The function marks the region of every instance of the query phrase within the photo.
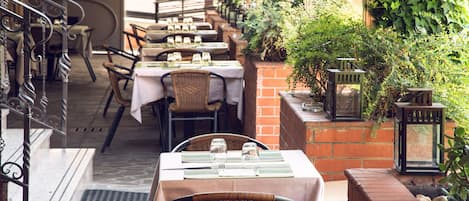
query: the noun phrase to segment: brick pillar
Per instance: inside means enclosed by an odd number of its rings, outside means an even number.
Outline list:
[[[0,201],[8,201],[8,182],[4,181],[1,178],[0,180]]]

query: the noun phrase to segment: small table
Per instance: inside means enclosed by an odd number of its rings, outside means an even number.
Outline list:
[[[147,41],[152,42],[166,42],[161,40],[170,35],[175,35],[179,34],[182,35],[187,34],[191,34],[200,35],[202,39],[202,41],[214,41],[218,38],[218,34],[216,30],[196,30],[188,31],[176,30],[172,31],[168,30],[148,30],[146,33],[145,37]]]
[[[291,177],[260,177],[246,178],[238,177],[212,178],[184,179],[184,170],[182,164],[182,153],[161,153],[159,163],[159,178],[155,178],[153,185],[158,185],[156,192],[151,192],[155,197],[152,201],[170,201],[180,197],[202,192],[231,191],[238,191],[261,192],[272,193],[276,195],[287,197],[296,201],[323,201],[324,191],[324,182],[321,176],[305,154],[300,150],[281,150],[280,152],[285,162],[289,164],[293,174]]]
[[[170,45],[166,43],[147,43],[142,47],[141,51],[142,61],[150,61],[156,56],[163,51],[167,49],[174,48],[191,49],[198,50],[204,52],[208,52],[213,55],[217,55],[224,54],[228,52],[228,44],[223,42],[203,42],[199,44],[192,43],[190,44],[182,44],[184,43],[178,44]]]
[[[193,64],[189,62],[180,62],[176,63],[177,67],[166,67],[167,62],[141,62],[137,63],[134,73],[134,78],[132,94],[131,110],[130,113],[138,122],[142,123],[141,112],[141,107],[146,104],[156,101],[164,97],[163,86],[161,85],[160,78],[165,73],[184,68],[193,68],[205,70],[216,73],[224,77],[226,81],[227,89],[226,100],[228,104],[237,105],[237,115],[240,120],[242,115],[243,86],[244,82],[243,78],[244,74],[244,69],[238,61],[234,60],[228,60],[226,61],[211,61],[211,64]],[[210,93],[209,101],[215,100],[219,100],[221,94],[214,93]],[[220,86],[213,86],[211,82],[211,89],[217,92]]]

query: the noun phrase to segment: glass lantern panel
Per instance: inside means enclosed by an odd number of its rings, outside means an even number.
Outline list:
[[[360,103],[360,84],[337,84],[336,87],[336,116],[351,117],[355,117],[360,116],[360,108],[361,110]]]
[[[407,167],[425,168],[426,167],[437,167],[439,162],[439,149],[437,145],[441,142],[437,139],[439,138],[440,126],[439,124],[407,124],[407,131],[406,135],[407,139],[407,149],[406,153],[407,159]]]
[[[396,168],[400,168],[401,164],[400,165],[399,154],[401,152],[401,148],[400,137],[399,133],[401,128],[401,123],[399,120],[395,119],[394,126],[394,162]]]

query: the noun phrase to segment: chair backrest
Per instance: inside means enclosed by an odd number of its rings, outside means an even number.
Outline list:
[[[241,150],[244,143],[248,142],[252,142],[256,143],[258,147],[264,150],[269,150],[268,146],[257,140],[244,135],[239,134],[227,133],[212,133],[210,134],[206,134],[195,136],[184,141],[179,144],[174,148],[173,148],[172,152],[189,151],[208,151],[210,147],[211,140],[214,138],[222,138],[226,140],[228,150]]]
[[[159,61],[166,61],[167,59],[167,55],[171,53],[178,52],[180,52],[183,61],[191,61],[192,59],[193,54],[200,53],[198,54],[202,54],[202,51],[196,49],[190,48],[168,48],[158,53],[154,58],[154,60]]]
[[[210,192],[206,193],[199,193],[179,198],[173,201],[292,201],[292,200],[284,197],[278,196],[274,194],[269,193],[247,192]]]
[[[144,37],[141,36],[136,33],[132,33],[125,31],[123,31],[124,36],[125,36],[127,41],[129,45],[129,47],[133,55],[138,55],[140,52],[142,48],[145,43],[145,41]]]
[[[130,104],[130,100],[123,97],[119,85],[119,81],[122,80],[128,80],[132,79],[130,76],[120,72],[118,71],[128,71],[125,69],[121,69],[123,68],[119,66],[109,62],[104,62],[102,67],[106,68],[111,86],[112,89],[115,95],[115,100],[120,104],[125,106],[129,106]]]
[[[210,111],[209,107],[208,99],[210,88],[210,82],[212,78],[216,78],[222,80],[223,86],[223,100],[219,100],[225,102],[226,92],[226,86],[225,79],[220,75],[203,70],[189,69],[183,69],[170,72],[163,75],[160,80],[163,86],[164,92],[166,99],[169,97],[168,83],[166,80],[170,77],[175,101],[173,105],[170,109],[174,112],[206,112]]]

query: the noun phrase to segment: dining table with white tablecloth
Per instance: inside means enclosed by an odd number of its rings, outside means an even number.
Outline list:
[[[222,166],[217,161],[215,167],[213,162],[207,161],[197,152],[183,152],[161,153],[158,166],[156,171],[151,194],[152,201],[171,201],[177,198],[197,193],[208,192],[239,191],[271,193],[297,201],[323,201],[325,184],[320,174],[305,154],[300,150],[261,151],[259,153],[259,161],[247,162],[226,159]],[[266,161],[262,160],[262,152],[267,152],[267,156],[272,156],[278,153],[281,157],[281,161]],[[242,172],[249,172],[249,166],[257,167],[256,173],[251,175]],[[241,155],[240,151],[228,151],[229,158],[235,158],[237,153]],[[207,172],[215,172],[215,174],[207,174]],[[267,157],[267,159],[273,159],[276,157]],[[285,164],[289,169],[286,172]],[[241,164],[247,163],[251,166]]]
[[[142,123],[141,107],[147,104],[164,98],[164,94],[163,87],[160,80],[161,76],[169,72],[180,69],[197,69],[206,70],[221,75],[225,79],[227,88],[226,97],[227,104],[237,105],[237,116],[240,120],[242,116],[243,93],[244,83],[243,77],[244,75],[244,69],[238,61],[234,60],[218,60],[207,63],[193,63],[184,61],[168,64],[167,62],[157,61],[147,61],[137,63],[133,76],[133,86],[131,102],[131,114],[138,122]],[[222,86],[220,82],[211,82],[210,84],[209,101],[218,100],[222,97]]]
[[[187,43],[189,44],[183,43],[176,44],[160,43],[145,43],[141,49],[141,53],[142,61],[149,61],[154,60],[154,58],[162,52],[168,49],[174,48],[179,49],[186,49],[195,50],[203,52],[208,52],[212,55],[217,55],[226,54],[228,51],[228,44],[224,42],[203,42],[199,43]]]
[[[205,42],[208,41],[214,41],[216,40],[218,36],[218,32],[215,30],[192,30],[188,31],[180,30],[147,30],[145,35],[145,39],[150,42],[167,42],[163,40],[165,39],[164,38],[171,35],[180,35],[189,34],[198,35],[203,39],[201,40]]]

